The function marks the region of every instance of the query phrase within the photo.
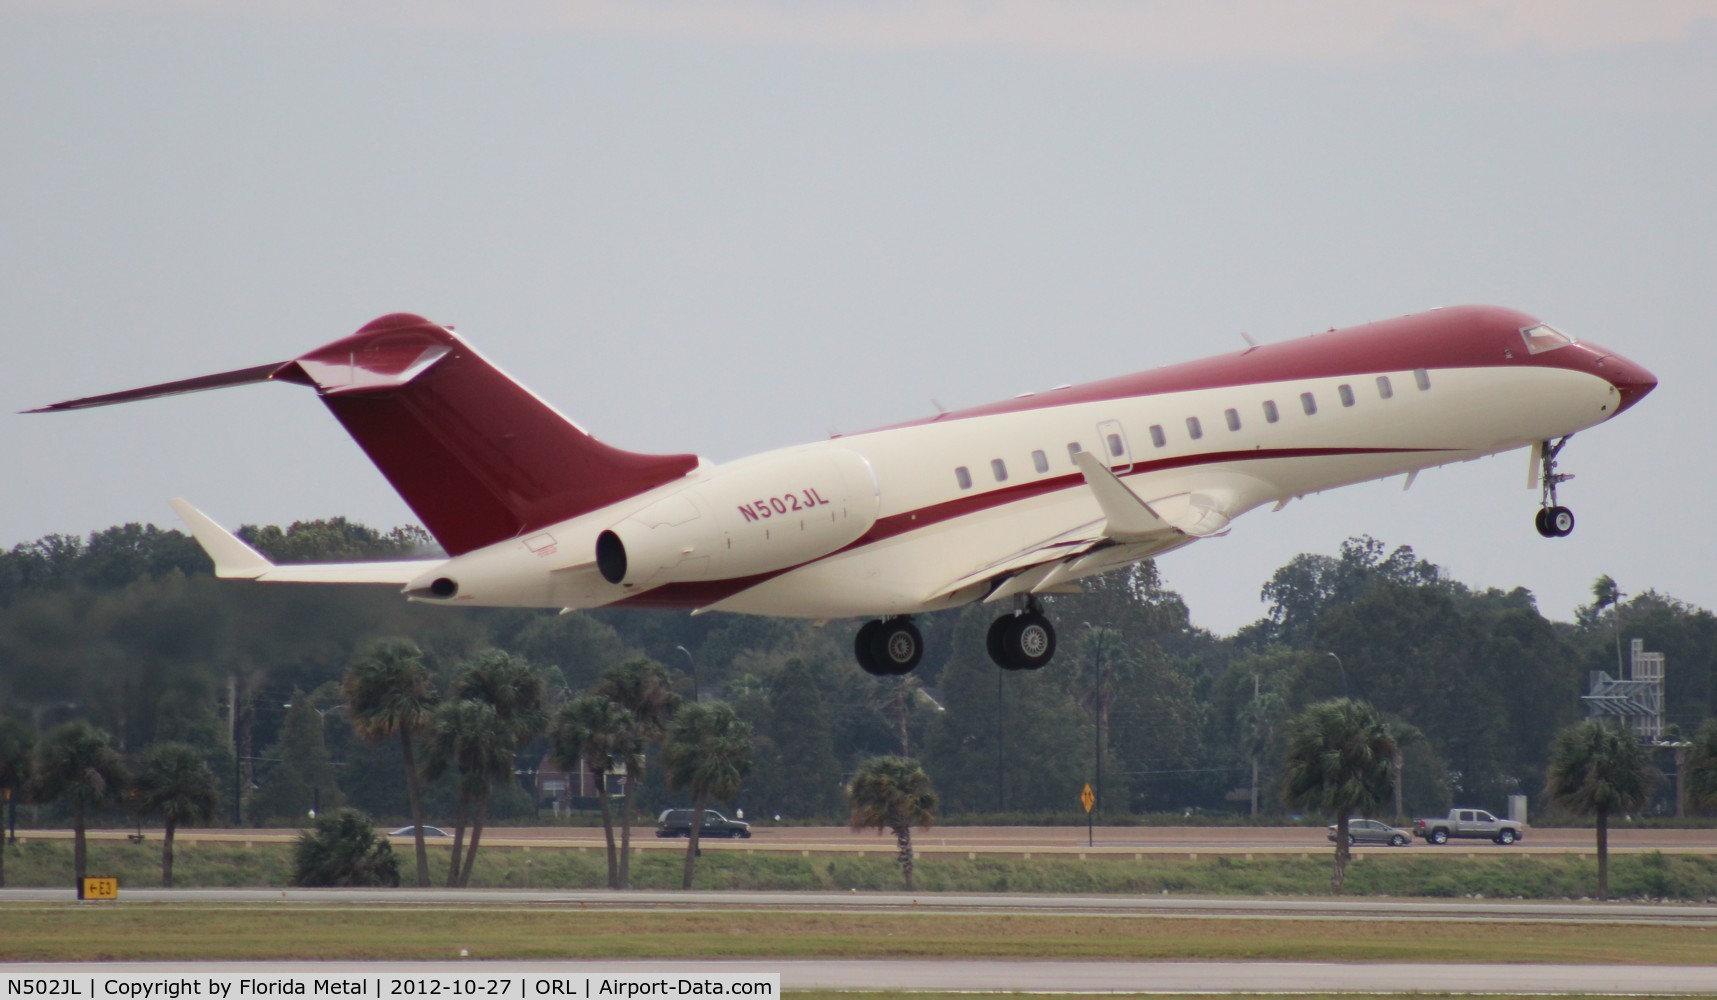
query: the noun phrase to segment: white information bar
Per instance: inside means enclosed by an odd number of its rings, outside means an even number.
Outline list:
[[[779,998],[779,973],[688,972],[684,973],[472,973],[433,969],[419,972],[351,973],[272,972],[266,973],[155,973],[83,971],[58,975],[0,975],[0,999],[75,998],[79,1000],[253,1000],[284,997],[364,998],[368,1000],[506,1000],[658,1000],[662,998]]]

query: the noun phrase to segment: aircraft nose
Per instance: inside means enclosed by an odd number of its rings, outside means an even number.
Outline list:
[[[1603,376],[1618,390],[1621,400],[1614,413],[1619,414],[1634,405],[1655,389],[1658,383],[1656,376],[1642,366],[1617,355],[1611,355],[1603,360]]]

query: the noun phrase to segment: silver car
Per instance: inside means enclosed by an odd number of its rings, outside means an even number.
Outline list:
[[[1348,825],[1349,844],[1383,844],[1396,847],[1406,846],[1411,843],[1412,835],[1410,831],[1394,827],[1377,820],[1367,819],[1351,819]],[[1328,827],[1327,839],[1334,843],[1337,833],[1337,827],[1332,825]]]

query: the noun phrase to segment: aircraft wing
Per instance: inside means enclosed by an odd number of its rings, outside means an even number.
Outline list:
[[[1225,533],[1238,500],[1252,491],[1236,483],[1213,483],[1210,490],[1176,492],[1147,502],[1117,476],[1094,454],[1080,451],[1074,458],[1104,517],[1058,536],[1037,542],[976,569],[939,588],[935,596],[949,594],[988,579],[998,583],[984,601],[992,602],[1021,593],[1046,594],[1066,586],[1076,579],[1139,561],[1203,538]]]
[[[277,565],[182,498],[174,498],[170,504],[214,563],[216,577],[224,579],[238,579],[265,582],[407,585],[447,560],[441,559],[421,560]]]

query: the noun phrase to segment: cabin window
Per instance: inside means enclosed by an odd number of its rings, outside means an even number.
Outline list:
[[[1225,412],[1225,419],[1229,430],[1238,432],[1241,428],[1241,420],[1237,410],[1229,407]]]
[[[1004,459],[996,458],[991,460],[990,465],[995,482],[1004,482],[1008,479],[1008,475]]]
[[[1076,464],[1076,456],[1083,450],[1081,444],[1077,442],[1071,442],[1067,444],[1067,449],[1070,459]]]
[[[1200,421],[1197,416],[1186,418],[1186,424],[1189,436],[1194,440],[1199,440],[1202,436],[1202,429]]]
[[[1347,384],[1342,384],[1338,386],[1338,393],[1341,403],[1344,407],[1351,407],[1355,405],[1355,396],[1351,386]]]
[[[1393,392],[1391,381],[1387,375],[1381,375],[1376,378],[1376,383],[1379,396],[1383,399],[1388,399],[1392,398]]]
[[[1317,411],[1317,406],[1314,394],[1310,392],[1305,392],[1300,394],[1300,398],[1303,410],[1306,415],[1315,415]]]
[[[1279,413],[1277,405],[1274,400],[1267,400],[1263,402],[1262,407],[1267,423],[1276,423],[1279,419]]]
[[[1161,425],[1153,425],[1149,428],[1149,432],[1153,445],[1158,448],[1166,447],[1166,435]]]
[[[1124,455],[1125,449],[1124,444],[1119,434],[1115,433],[1110,433],[1106,435],[1106,439],[1109,451],[1112,456],[1118,458]]]
[[[961,490],[967,490],[972,487],[973,481],[970,473],[967,467],[962,466],[955,469],[955,474],[958,485]]]
[[[1414,373],[1415,382],[1419,390],[1424,391],[1430,390],[1431,382],[1428,370],[1424,369],[1416,369]]]
[[[1049,462],[1046,453],[1041,450],[1034,450],[1032,453],[1033,464],[1037,473],[1046,473],[1049,469]]]

